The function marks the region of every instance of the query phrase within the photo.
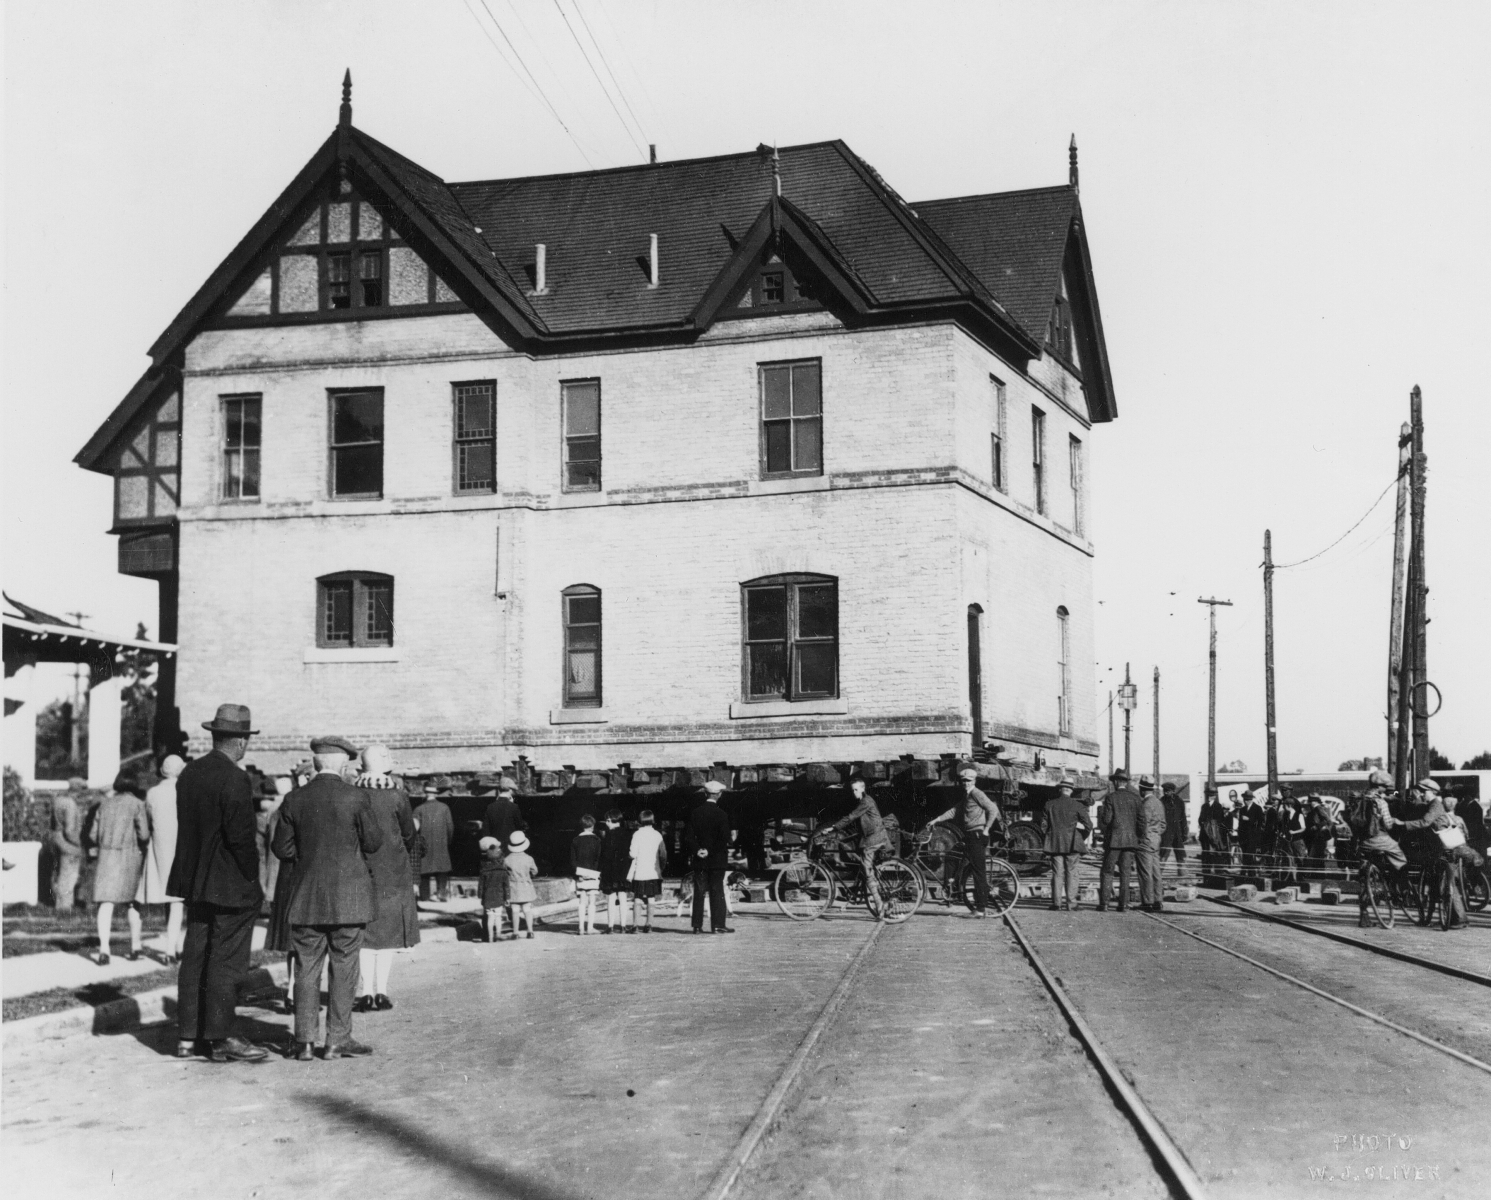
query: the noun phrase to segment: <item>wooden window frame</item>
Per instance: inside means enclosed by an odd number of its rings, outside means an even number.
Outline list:
[[[1007,450],[1007,392],[1005,382],[992,374],[988,377],[993,388],[995,401],[994,426],[991,436],[991,483],[995,490],[1005,494],[1008,490]]]
[[[565,709],[591,709],[603,707],[603,679],[604,609],[601,589],[587,584],[576,584],[562,590],[561,597],[561,624],[563,640],[562,681],[562,704]],[[595,629],[595,683],[593,695],[574,693],[570,670],[571,630]],[[594,599],[597,607],[597,620],[593,622],[571,622],[570,605],[573,599]]]
[[[1065,606],[1058,606],[1056,611],[1058,623],[1058,657],[1059,679],[1058,712],[1058,733],[1069,736],[1072,731],[1072,716],[1071,709],[1072,689],[1071,676],[1070,615]]]
[[[219,464],[221,473],[219,496],[222,501],[230,503],[259,503],[262,497],[262,393],[241,393],[219,395],[220,423],[220,445]],[[251,447],[243,446],[235,448],[229,445],[229,430],[233,407],[248,404],[258,405],[258,415],[259,443]],[[256,489],[252,495],[246,494],[241,489],[235,496],[230,489],[232,473],[229,467],[230,458],[235,454],[242,456],[251,449],[257,456]],[[240,484],[244,474],[240,466]]]
[[[1068,448],[1069,452],[1070,483],[1073,501],[1073,531],[1080,536],[1085,536],[1086,517],[1085,510],[1085,475],[1084,446],[1082,440],[1073,434],[1069,434]]]
[[[327,649],[388,648],[395,644],[395,582],[393,576],[376,572],[358,571],[344,571],[321,576],[316,581],[315,637],[317,647]],[[333,639],[328,635],[326,607],[329,588],[347,585],[350,596],[350,627],[348,640]],[[388,635],[386,640],[372,638],[368,616],[368,594],[370,585],[387,586]]]
[[[757,362],[758,388],[758,427],[760,476],[763,480],[820,477],[825,474],[826,447],[824,432],[824,391],[822,358],[802,358]],[[795,383],[789,396],[789,415],[784,418],[767,416],[766,380],[768,371],[787,369],[790,382],[794,368],[813,366],[818,372],[818,408],[816,413],[800,416],[793,412]],[[816,421],[818,429],[818,463],[816,467],[799,468],[794,465],[786,470],[771,470],[769,466],[768,443],[768,422],[775,424],[786,422],[789,426],[789,460],[795,464],[797,456],[798,425]]]
[[[131,446],[135,438],[126,438],[113,471],[113,528],[118,529],[161,524],[175,520],[180,504],[181,438],[181,394],[176,391],[154,405],[137,428],[147,432],[147,462],[131,461],[138,456]],[[142,515],[126,517],[122,515],[121,502],[122,481],[127,478],[139,478],[145,481],[145,511]],[[160,445],[166,439],[175,439],[174,463],[160,466]],[[157,488],[168,494],[172,504],[169,512],[157,512]],[[175,419],[162,420],[158,413],[174,399]]]
[[[497,492],[497,385],[494,379],[456,381],[452,383],[452,487],[454,495],[474,495],[493,494]],[[463,436],[461,430],[461,389],[489,388],[491,411],[491,432],[483,437]],[[492,479],[488,486],[463,486],[461,453],[464,447],[485,445],[490,446],[492,458]]]
[[[604,490],[603,388],[599,376],[560,380],[561,396],[561,462],[561,491],[567,493],[596,493]],[[586,434],[570,435],[569,430],[569,387],[594,385],[596,392],[596,431],[594,435]],[[571,443],[588,439],[593,436],[596,443],[596,457],[592,459],[575,459],[574,463],[595,462],[596,476],[593,484],[571,484],[569,471]]]
[[[1031,413],[1033,486],[1034,490],[1034,506],[1037,513],[1043,515],[1047,514],[1045,469],[1046,465],[1045,441],[1046,429],[1046,413],[1036,406],[1032,406]]]
[[[841,689],[840,666],[840,632],[837,577],[812,573],[790,573],[758,578],[741,583],[741,695],[744,703],[805,702],[839,698]],[[749,594],[754,591],[763,591],[780,590],[785,593],[786,621],[785,639],[751,639],[749,624]],[[832,587],[834,603],[834,631],[831,637],[803,637],[800,633],[799,590],[805,587]],[[751,684],[751,646],[778,642],[783,645],[786,659],[784,689],[780,692],[753,694]],[[799,646],[831,645],[833,649],[833,687],[827,691],[804,691],[800,685],[800,663]]]
[[[379,387],[328,389],[328,497],[333,500],[358,500],[383,499],[386,481],[385,475],[387,434],[385,397],[384,388]],[[381,435],[377,441],[339,443],[335,440],[336,404],[338,399],[364,395],[377,395],[380,406]],[[344,449],[353,449],[369,445],[378,445],[380,453],[380,486],[377,492],[338,493],[337,488],[337,451]]]

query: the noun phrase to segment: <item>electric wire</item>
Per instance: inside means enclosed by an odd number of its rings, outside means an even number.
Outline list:
[[[1274,564],[1274,570],[1280,570],[1300,566],[1322,556],[1341,543],[1367,519],[1391,490],[1397,486],[1399,476],[1395,475],[1393,479],[1362,516],[1344,533],[1324,549],[1309,557],[1290,564]]]
[[[652,98],[642,73],[638,70],[627,48],[626,40],[613,20],[603,0],[594,0],[612,31],[614,42],[620,49],[623,60],[633,77],[656,121],[661,127],[671,143],[677,145],[679,140],[672,126]]]
[[[574,95],[570,90],[562,73],[556,69],[544,50],[543,40],[535,36],[524,19],[521,10],[514,0],[503,0],[538,55],[541,62],[557,84],[568,104],[578,111],[583,111],[583,106],[576,104]]]
[[[636,149],[639,156],[646,160],[646,153],[636,139],[616,105],[583,45],[559,0],[553,1],[583,58],[628,137]]]
[[[589,167],[594,170],[593,161],[534,79],[531,85],[513,64],[481,19],[470,0],[465,0],[466,8],[490,44],[521,85],[537,100],[544,105],[567,135]],[[510,47],[511,43],[484,1],[480,0],[489,17]],[[532,78],[532,74],[519,55],[518,60],[522,65],[522,71]],[[518,55],[515,46],[512,54]]]
[[[614,70],[611,66],[583,11],[578,0],[572,0],[573,6],[593,44],[625,107],[638,131],[646,141],[646,132],[630,103]]]

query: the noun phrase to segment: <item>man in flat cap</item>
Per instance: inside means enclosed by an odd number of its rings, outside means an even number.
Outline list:
[[[283,860],[296,863],[287,907],[292,942],[299,964],[294,990],[296,1059],[311,1061],[319,1025],[321,964],[330,955],[325,1059],[371,1054],[371,1048],[352,1038],[352,1020],[364,929],[376,914],[376,899],[368,859],[382,846],[383,836],[368,794],[344,782],[342,772],[358,750],[343,737],[322,737],[310,743],[317,775],[304,787],[290,794],[282,805],[272,849]]]
[[[1078,877],[1080,861],[1086,846],[1086,838],[1093,833],[1093,825],[1085,805],[1074,797],[1073,780],[1065,777],[1058,782],[1058,796],[1047,803],[1042,813],[1042,822],[1045,828],[1044,848],[1052,861],[1052,889],[1050,909],[1078,910]]]
[[[1462,859],[1478,866],[1481,858],[1466,843],[1463,822],[1456,821],[1446,805],[1438,782],[1428,778],[1418,781],[1410,790],[1410,799],[1423,808],[1422,815],[1412,820],[1397,822],[1398,828],[1408,832],[1423,830],[1437,835],[1449,831],[1449,840],[1458,842],[1453,846],[1444,845],[1445,838],[1437,837],[1428,842],[1435,856],[1442,858],[1448,863],[1453,879],[1463,879]],[[1464,928],[1467,924],[1463,886],[1449,888],[1451,905],[1449,929]]]
[[[1174,783],[1162,783],[1160,799],[1165,811],[1165,829],[1161,840],[1160,857],[1162,874],[1164,864],[1173,853],[1177,866],[1177,876],[1183,876],[1189,828],[1186,801],[1180,796]]]
[[[500,846],[505,849],[509,846],[511,837],[514,832],[527,830],[527,825],[515,800],[517,783],[511,776],[504,773],[497,782],[497,797],[486,807],[483,823],[483,835],[497,837]]]
[[[413,813],[419,832],[420,859],[419,864],[420,899],[446,901],[451,870],[450,845],[454,837],[454,823],[450,808],[442,798],[451,795],[453,784],[449,777],[441,776],[427,781],[423,789],[424,801]]]
[[[692,933],[703,933],[705,891],[708,892],[712,933],[729,933],[725,892],[730,834],[729,818],[720,807],[719,800],[726,788],[721,781],[710,779],[705,782],[706,802],[695,808],[688,818],[685,839],[693,880]]]
[[[1105,911],[1109,902],[1110,885],[1116,865],[1121,886],[1116,907],[1121,912],[1126,911],[1128,905],[1131,873],[1136,851],[1140,845],[1142,818],[1140,797],[1133,788],[1127,772],[1120,767],[1111,777],[1113,788],[1105,799],[1099,823],[1104,836],[1104,856],[1100,872],[1098,911]]]
[[[975,767],[966,763],[957,772],[961,792],[953,807],[928,822],[927,829],[958,816],[957,827],[963,839],[966,858],[971,867],[974,886],[975,918],[985,918],[989,895],[987,875],[987,854],[989,831],[1002,820],[999,808],[977,785],[978,773]],[[1002,762],[1009,757],[1001,754],[998,761]]]
[[[176,782],[177,835],[175,853],[166,886],[167,895],[181,897],[186,906],[186,931],[178,977],[178,1058],[191,1058],[200,1046],[218,1063],[260,1061],[268,1056],[263,1049],[234,1034],[237,984],[249,967],[253,928],[263,900],[259,877],[254,790],[248,774],[239,767],[253,733],[249,707],[223,703],[212,720],[201,725],[212,734],[213,750],[184,767]]]
[[[1139,782],[1141,797],[1141,837],[1137,853],[1141,906],[1144,911],[1162,912],[1162,891],[1159,852],[1167,824],[1165,808],[1157,792],[1154,780],[1144,775]]]

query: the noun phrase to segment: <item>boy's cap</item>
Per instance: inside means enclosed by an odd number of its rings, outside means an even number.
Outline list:
[[[520,830],[510,834],[508,845],[513,850],[521,850],[525,848],[529,845],[529,838]]]
[[[516,781],[511,775],[503,774],[498,781],[497,785],[499,792],[516,792],[518,786]]]
[[[971,766],[967,766],[960,769],[957,773],[960,779],[977,780],[978,774],[977,769]]]
[[[706,791],[714,795],[718,795],[726,790],[726,785],[718,780],[710,779],[705,782],[703,786]]]
[[[484,836],[479,841],[479,848],[484,852],[488,850],[498,848],[499,844],[498,839],[492,836]]]

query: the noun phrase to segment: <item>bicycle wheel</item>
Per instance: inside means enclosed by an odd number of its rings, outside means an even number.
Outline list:
[[[798,921],[809,921],[822,916],[832,905],[835,895],[835,879],[822,864],[810,862],[788,863],[779,869],[772,885],[772,898],[785,916]]]
[[[1450,928],[1454,913],[1453,901],[1456,881],[1456,873],[1451,865],[1441,862],[1438,868],[1438,923],[1441,931],[1446,931]]]
[[[1485,910],[1491,902],[1491,881],[1483,869],[1468,866],[1465,870],[1465,883],[1466,903],[1468,911],[1479,912]]]
[[[1435,867],[1431,864],[1419,877],[1419,881],[1413,892],[1417,907],[1416,921],[1421,926],[1427,926],[1432,923],[1437,912],[1438,902],[1438,882],[1435,876]]]
[[[1002,915],[1014,906],[1019,897],[1020,891],[1019,877],[1011,864],[1001,859],[990,858],[986,866],[989,889],[989,909],[996,915]],[[1075,897],[1071,900],[1075,908]]]
[[[681,918],[687,915],[691,915],[693,895],[693,881],[692,872],[683,876],[680,882],[677,905],[675,913],[676,918]]]
[[[1369,863],[1363,866],[1360,885],[1365,892],[1370,909],[1379,926],[1383,928],[1392,928],[1395,921],[1391,892],[1386,880],[1375,864]]]
[[[900,923],[909,918],[919,907],[924,897],[924,888],[920,876],[910,865],[899,859],[889,858],[874,864],[874,887],[866,888],[866,906],[877,919],[889,923]]]

